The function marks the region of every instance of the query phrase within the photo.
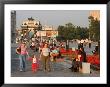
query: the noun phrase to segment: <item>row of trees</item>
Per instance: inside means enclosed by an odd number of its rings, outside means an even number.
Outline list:
[[[85,27],[76,26],[71,23],[68,23],[63,26],[64,25],[59,25],[58,28],[59,36],[56,38],[59,40],[65,40],[80,39],[84,39],[88,38],[92,40],[98,41],[100,38],[100,21],[96,19],[94,19],[91,15],[89,18],[88,16],[89,22],[89,28]]]

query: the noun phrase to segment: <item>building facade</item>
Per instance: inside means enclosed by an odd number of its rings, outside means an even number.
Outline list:
[[[42,27],[42,30],[38,31],[37,34],[38,37],[41,37],[41,40],[46,39],[51,39],[56,40],[56,38],[58,35],[58,30],[54,29],[52,26],[48,26],[46,25]]]
[[[30,38],[36,37],[41,40],[46,39],[47,40],[52,39],[56,39],[56,38],[58,35],[58,29],[57,31],[54,27],[53,29],[53,26],[49,26],[45,25],[43,27],[40,23],[40,21],[36,20],[31,17],[32,18],[28,18],[28,19],[23,21],[21,27],[21,29],[16,29],[18,33],[17,32],[18,36],[16,37],[22,37],[23,34],[23,38],[28,37],[26,38],[32,39]]]
[[[40,21],[37,21],[31,17],[31,18],[26,19],[28,20],[23,21],[22,25],[21,26],[22,31],[23,30],[27,30],[31,31],[32,30],[36,31],[41,29],[42,25],[41,27]]]

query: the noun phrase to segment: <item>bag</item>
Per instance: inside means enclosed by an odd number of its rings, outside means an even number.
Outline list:
[[[88,63],[82,62],[82,73],[86,73],[90,74],[90,63]]]
[[[21,53],[21,47],[19,47],[16,49],[19,54]]]

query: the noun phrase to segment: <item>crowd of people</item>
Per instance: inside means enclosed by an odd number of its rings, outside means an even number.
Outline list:
[[[61,54],[60,49],[65,47],[64,43],[63,42],[59,42],[54,40],[50,41],[52,40],[43,40],[45,41],[37,40],[39,39],[35,37],[35,35],[29,39],[23,38],[18,42],[16,42],[20,44],[19,45],[16,50],[16,52],[19,56],[20,61],[19,63],[19,67],[20,71],[26,71],[26,63],[27,59],[26,61],[27,58],[31,58],[32,62],[32,71],[35,72],[39,69],[38,68],[42,66],[42,70],[45,72],[50,72],[52,70],[51,67],[50,62],[57,62],[55,61],[59,58],[63,58]],[[85,53],[84,48],[85,44],[87,44],[84,40],[83,42],[81,41],[77,41],[78,45],[78,49],[75,49],[75,53],[73,54],[76,55],[71,58],[72,60],[71,59],[72,63],[72,67],[68,68],[71,69],[73,71],[80,71],[82,68],[82,62],[87,62],[86,57],[86,51]],[[89,48],[91,48],[91,41],[87,42],[89,43]],[[31,53],[28,52],[31,50],[32,50],[32,56]],[[37,53],[35,52],[39,53],[39,56],[35,54]],[[40,61],[43,63],[40,63],[40,66],[38,62]]]
[[[20,43],[16,50],[16,53],[19,54],[20,64],[20,71],[25,71],[26,69],[26,57],[30,58],[31,57],[32,58],[32,62],[36,64],[38,60],[41,60],[43,67],[41,68],[45,71],[50,71],[50,67],[49,64],[52,59],[53,59],[54,62],[55,60],[60,54],[59,47],[55,45],[57,44],[53,43],[55,44],[51,43],[47,42],[49,41],[39,42],[36,44],[35,42],[37,41],[31,41],[29,45],[29,43],[25,43],[25,41],[21,40],[22,41],[18,43]],[[33,57],[34,58],[35,58],[35,56],[37,61],[35,62],[35,61],[33,62]],[[40,54],[38,58],[38,55],[36,56],[36,52]],[[29,51],[32,50],[31,54],[30,55]],[[34,66],[32,65],[34,68],[35,66],[35,64],[34,65]],[[31,55],[32,54],[34,55]]]

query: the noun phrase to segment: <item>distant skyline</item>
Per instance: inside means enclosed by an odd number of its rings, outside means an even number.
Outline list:
[[[16,18],[17,22],[16,20],[17,25],[16,23],[17,28],[21,28],[19,27],[21,26],[23,21],[26,20],[31,17],[35,19],[36,20],[41,21],[39,22],[43,25],[54,26],[52,27],[56,28],[60,25],[65,25],[67,23],[71,22],[73,25],[78,26],[84,27],[88,27],[89,25],[88,16],[89,18],[90,12],[92,10],[16,10]]]

